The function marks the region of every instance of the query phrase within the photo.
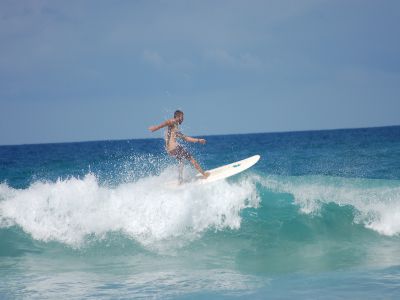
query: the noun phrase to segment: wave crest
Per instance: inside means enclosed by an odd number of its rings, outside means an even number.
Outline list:
[[[226,228],[239,229],[241,221],[240,211],[247,207],[258,207],[259,199],[254,183],[246,179],[234,184],[223,181],[201,186],[189,186],[182,189],[170,189],[163,186],[170,176],[168,169],[159,176],[143,178],[135,182],[121,184],[114,187],[102,186],[94,174],[87,174],[83,179],[71,178],[54,182],[36,182],[25,189],[13,189],[4,183],[0,185],[0,227],[18,225],[35,239],[43,241],[58,241],[74,247],[81,247],[89,235],[101,239],[109,232],[121,232],[145,246],[150,246],[160,241],[178,238],[181,242],[194,239],[210,227],[219,230]]]
[[[318,214],[322,205],[329,203],[335,203],[340,206],[349,205],[356,209],[355,223],[362,223],[366,227],[376,231],[381,234],[390,236],[400,234],[400,182],[395,180],[367,179],[345,178],[336,177],[318,176],[280,177],[272,177],[257,178],[263,186],[277,193],[288,193],[292,195],[296,204],[299,205],[301,212],[307,214]]]

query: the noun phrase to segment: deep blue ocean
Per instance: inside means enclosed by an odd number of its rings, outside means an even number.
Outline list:
[[[279,133],[207,136],[207,145],[192,144],[186,145],[204,168],[209,169],[257,154],[262,158],[254,167],[225,181],[176,189],[168,188],[164,183],[177,178],[177,165],[164,152],[162,139],[149,139],[8,146],[0,146],[0,299],[129,299],[133,298],[190,299],[230,298],[263,299],[400,299],[400,126],[376,128]],[[195,175],[193,168],[186,164],[184,174],[188,178]]]

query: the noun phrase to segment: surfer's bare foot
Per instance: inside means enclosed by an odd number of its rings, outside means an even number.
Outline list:
[[[202,179],[207,179],[210,175],[210,173],[208,172],[206,172],[202,174]]]

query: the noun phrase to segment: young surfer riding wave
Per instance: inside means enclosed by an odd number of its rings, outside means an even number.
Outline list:
[[[149,127],[149,130],[153,132],[162,128],[168,127],[165,134],[165,147],[167,152],[170,156],[174,157],[178,160],[179,164],[179,182],[182,183],[183,181],[183,160],[185,159],[191,162],[196,169],[202,174],[204,179],[208,177],[209,173],[205,172],[198,163],[186,149],[177,142],[178,138],[182,139],[188,142],[205,144],[207,140],[190,137],[183,134],[179,131],[179,125],[183,123],[184,117],[184,113],[179,110],[175,110],[174,117],[166,121],[159,125]]]

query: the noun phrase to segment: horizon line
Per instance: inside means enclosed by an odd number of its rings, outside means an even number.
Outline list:
[[[400,127],[400,124],[397,125],[388,125],[365,127],[342,127],[338,128],[316,129],[308,129],[281,131],[274,131],[266,132],[268,131],[258,132],[232,133],[222,134],[194,135],[192,136],[206,137],[221,136],[240,135],[263,134],[288,133],[314,132],[319,131],[328,131],[349,130],[372,129],[377,128]],[[119,141],[140,140],[150,140],[154,139],[155,140],[163,138],[157,137],[159,138],[148,137],[144,137],[142,138],[126,138],[116,139],[84,140],[73,141],[53,142],[44,142],[32,143],[10,144],[0,144],[0,147],[25,146],[44,145],[65,144],[84,143],[107,142]]]

